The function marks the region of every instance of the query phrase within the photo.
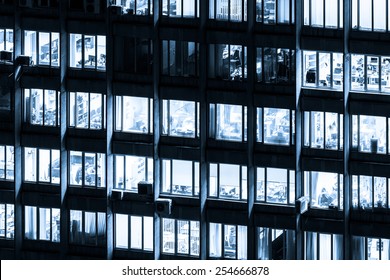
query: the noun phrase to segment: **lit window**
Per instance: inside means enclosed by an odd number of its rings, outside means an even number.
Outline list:
[[[53,242],[60,242],[60,209],[56,208],[43,208],[32,206],[25,206],[24,208],[25,228],[24,226],[25,231],[24,235],[25,239],[34,240],[41,240]]]
[[[120,96],[116,96],[115,111],[115,119],[116,123],[115,127],[116,131],[147,134],[153,132],[153,99],[149,98],[140,97]]]
[[[162,3],[162,14],[163,16],[174,17],[179,17],[190,18],[199,17],[199,1],[201,0],[163,0]]]
[[[387,118],[385,117],[372,116],[360,115],[352,115],[352,147],[356,149],[358,147],[358,152],[363,152],[385,154],[387,153]]]
[[[247,170],[246,166],[235,165],[231,164],[209,164],[209,197],[214,198],[226,199],[233,200],[247,200]]]
[[[304,0],[304,25],[320,28],[343,28],[343,1],[335,0]]]
[[[162,254],[189,255],[198,257],[200,249],[200,237],[199,233],[200,227],[200,223],[197,221],[179,220],[163,218],[162,221]]]
[[[351,254],[353,260],[390,260],[390,239],[380,238],[363,237],[357,236],[352,236],[351,246],[352,248],[352,256]]]
[[[290,260],[295,259],[295,230],[277,229],[262,227],[258,227],[257,230],[258,243],[257,244],[257,259],[264,260]]]
[[[273,83],[280,84],[293,82],[295,79],[295,52],[294,50],[278,48],[257,48],[256,63],[256,82]]]
[[[8,204],[0,203],[0,239],[14,239],[15,228],[14,227],[14,219],[15,221],[14,214],[14,205],[12,204]]]
[[[247,0],[209,0],[209,19],[213,19],[221,21],[229,21],[238,22],[247,21]]]
[[[243,260],[247,259],[247,227],[238,225],[225,225],[217,223],[209,223],[209,257],[213,258],[226,259],[234,259]]]
[[[378,177],[359,175],[361,176],[353,175],[352,178],[352,207],[364,210],[372,210],[372,208],[388,208],[388,203],[387,201],[390,197],[390,191],[388,183],[389,183],[388,179],[384,177]]]
[[[377,92],[390,93],[390,57],[380,56],[375,56],[359,55],[351,54],[351,90],[373,92]]]
[[[69,95],[70,98],[69,103],[69,126],[72,127],[84,129],[89,129],[100,130],[105,128],[105,123],[106,115],[105,111],[106,105],[106,95],[98,93],[74,92],[70,92]]]
[[[295,204],[295,171],[286,169],[276,168],[262,168],[258,167],[256,170],[256,200],[259,202],[273,203],[280,204]]]
[[[138,183],[142,181],[153,182],[153,159],[151,158],[142,157],[125,155],[115,155],[115,188],[128,190],[134,192],[138,192]]]
[[[329,209],[334,209],[343,210],[343,175],[335,173],[326,172],[308,171],[304,171],[304,191],[305,195],[310,197],[310,207],[314,208]]]
[[[162,43],[162,71],[163,75],[173,76],[194,77],[199,75],[198,64],[199,66],[199,44],[194,42],[176,41],[171,41],[164,40]]]
[[[305,252],[305,260],[343,260],[343,236],[339,234],[328,234],[313,232],[305,232],[304,240]]]
[[[335,90],[341,91],[343,84],[343,55],[340,53],[330,53],[311,51],[303,51],[303,85],[306,86],[326,88],[331,88]]]
[[[199,163],[191,161],[183,160],[162,160],[162,188],[161,192],[176,195],[195,196],[199,195]]]
[[[53,184],[60,184],[60,154],[59,150],[49,149],[30,148],[26,147],[24,150],[24,182],[33,182]]]
[[[10,181],[14,180],[14,166],[15,168],[14,159],[14,147],[12,146],[8,146],[0,145],[0,180],[10,180]]]
[[[115,0],[111,1],[113,5],[115,5],[123,7],[123,13],[125,14],[143,16],[148,16],[153,14],[153,0]]]
[[[29,31],[25,31],[24,34],[23,46],[24,50],[24,55],[30,56],[32,60],[31,65],[42,65],[58,67],[60,66],[60,52],[59,37],[59,33],[55,32],[45,32]]]
[[[70,61],[70,67],[99,70],[106,71],[106,37],[97,35],[70,34],[70,55],[69,53]]]
[[[105,167],[105,154],[99,153],[90,153],[86,152],[70,151],[69,167],[70,185],[74,186],[93,187],[101,188],[105,187],[105,178],[106,174]]]
[[[330,112],[304,112],[304,146],[312,148],[320,149],[341,150],[343,149],[343,114],[341,114]]]
[[[163,100],[163,111],[162,115],[163,121],[162,134],[164,135],[182,137],[195,138],[199,137],[199,103],[193,101],[175,100]]]
[[[265,144],[280,145],[290,145],[293,141],[294,136],[291,132],[295,124],[292,122],[294,119],[295,111],[287,109],[267,108],[257,108],[257,141]]]
[[[60,125],[60,93],[54,90],[32,89],[24,89],[24,122],[34,125],[45,126],[54,126],[56,127]]]
[[[352,28],[357,29],[363,31],[368,31],[383,32],[388,31],[390,26],[386,16],[387,16],[386,10],[389,4],[387,0],[352,0]]]
[[[70,224],[69,241],[71,244],[75,244],[95,246],[103,247],[106,242],[106,213],[98,212],[91,212],[75,210],[70,210]]]
[[[283,24],[290,24],[294,23],[294,1],[286,0],[265,0],[267,1],[260,0],[256,0],[256,22],[260,22],[266,24],[276,24],[274,23]],[[290,17],[290,10],[291,12],[291,20]]]
[[[210,104],[210,114],[209,133],[209,137],[219,140],[234,141],[238,141],[242,142],[247,140],[247,121],[246,123],[247,107],[245,106],[238,105],[218,104]]]
[[[14,38],[13,39],[14,32],[13,34],[13,29],[8,29],[0,28],[0,51],[6,51],[13,52],[14,48],[13,44]]]
[[[123,214],[115,214],[115,248],[118,249],[139,250],[148,251],[153,251],[153,232],[154,230],[153,217],[143,216],[135,216]]]
[[[247,47],[240,45],[218,44],[210,44],[209,49],[209,55],[208,72],[209,78],[220,79],[220,80],[241,81],[247,79]]]

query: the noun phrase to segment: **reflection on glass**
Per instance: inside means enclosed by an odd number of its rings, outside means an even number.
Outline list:
[[[286,109],[264,108],[264,120],[263,127],[264,131],[263,135],[264,139],[264,143],[268,144],[285,145],[290,145],[290,125],[291,127],[290,118],[290,110]]]
[[[234,141],[243,141],[243,133],[242,129],[243,123],[243,107],[238,105],[217,104],[216,133],[216,139]]]
[[[208,73],[210,78],[214,78],[218,79],[227,80],[241,81],[247,78],[247,48],[240,45],[233,45],[221,44],[215,45],[211,44],[209,47],[209,69]]]
[[[312,172],[305,172],[304,185],[305,183],[305,196],[310,191],[311,198],[310,207],[329,209],[342,209],[342,206],[340,194],[342,187],[343,182],[341,174],[340,176],[336,173],[310,171]]]

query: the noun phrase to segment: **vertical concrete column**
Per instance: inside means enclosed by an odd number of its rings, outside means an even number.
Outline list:
[[[153,2],[153,49],[153,82],[154,80],[153,89],[154,93],[153,98],[153,120],[154,125],[153,130],[154,135],[153,142],[154,175],[153,182],[154,180],[154,201],[158,200],[160,189],[160,163],[159,152],[160,130],[161,126],[160,109],[162,107],[160,104],[160,92],[159,88],[160,80],[160,49],[159,30],[160,8],[160,0],[149,0]],[[154,259],[160,259],[160,240],[161,242],[160,233],[160,218],[158,214],[154,211]]]
[[[303,25],[303,13],[304,9],[303,4],[303,0],[292,0],[295,1],[295,46],[295,51],[296,65],[295,69],[296,73],[296,95],[295,118],[295,141],[296,149],[295,178],[296,188],[295,193],[296,199],[300,198],[304,194],[303,177],[301,168],[302,134],[302,129],[303,113],[301,110],[300,99],[301,101],[302,73],[302,53],[300,43],[301,30]],[[296,246],[295,251],[297,260],[304,260],[304,233],[301,227],[301,215],[298,213],[296,213]]]
[[[343,138],[344,142],[343,149],[344,154],[343,157],[344,168],[343,193],[344,217],[344,247],[343,249],[344,259],[351,259],[351,237],[349,228],[350,218],[350,207],[351,185],[351,178],[349,172],[349,163],[351,135],[351,118],[349,110],[350,77],[351,56],[349,52],[349,39],[351,27],[351,0],[344,0],[343,13],[344,11],[343,20],[344,33],[343,42],[343,50],[344,58],[343,73],[344,109],[344,125]]]

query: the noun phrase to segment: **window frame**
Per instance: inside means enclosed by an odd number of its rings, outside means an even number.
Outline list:
[[[106,227],[107,225],[107,215],[105,212],[81,210],[69,209],[69,227],[68,236],[69,244],[82,245],[97,247],[103,247],[107,240],[107,231]],[[72,241],[72,231],[73,229],[72,222],[76,220],[72,220],[72,211],[75,212],[81,212],[81,219],[82,219],[80,227],[81,227],[81,232],[80,240],[82,242],[76,242]],[[87,243],[88,240],[86,236],[87,232],[86,231],[86,216],[87,212],[89,214],[94,214],[95,218],[95,237],[96,239],[94,243],[95,244]],[[99,239],[99,214],[103,214],[104,216],[104,227],[101,228],[104,229],[103,235],[103,239],[105,240]]]
[[[313,0],[305,0],[303,4],[304,13],[304,18],[303,22],[304,26],[309,26],[314,28],[318,28],[339,29],[343,29],[343,0],[337,0],[337,19],[336,17],[337,24],[336,26],[332,26],[326,25],[327,20],[326,19],[326,9],[327,5],[326,4],[327,0],[321,0],[322,4],[323,15],[322,16],[322,25],[314,25],[312,22],[312,9],[314,9],[312,3]],[[307,15],[309,16],[306,20],[305,16]]]
[[[55,186],[59,186],[61,183],[61,157],[60,150],[58,149],[43,148],[33,147],[23,147],[23,182],[25,183],[46,184]],[[33,170],[35,174],[33,177],[36,177],[36,180],[30,180],[26,179],[26,149],[28,149],[35,150],[35,154],[36,158],[35,163],[35,171]],[[50,155],[48,170],[48,181],[41,181],[40,179],[41,175],[40,164],[40,152],[42,151],[49,151]],[[54,182],[53,183],[53,178],[58,178],[52,176],[54,167],[53,164],[54,164],[53,157],[53,152],[58,152],[59,156],[58,160],[59,164],[58,166],[59,172],[58,183]]]
[[[107,161],[106,163],[107,158],[105,153],[89,152],[82,151],[68,150],[68,186],[77,188],[96,189],[106,189],[106,169]],[[73,152],[77,157],[79,152],[81,155],[81,166],[78,170],[81,168],[81,178],[78,180],[82,183],[78,184],[72,184],[71,178],[72,174],[71,160],[72,154]],[[95,185],[85,185],[86,179],[86,172],[85,168],[86,164],[86,154],[93,154],[94,160],[95,161],[94,166],[95,166],[94,179]],[[97,171],[99,170],[98,159],[98,155],[103,156],[104,165],[103,169],[100,165],[100,168],[104,174],[100,174],[101,177],[99,181],[99,175]],[[77,170],[75,176],[80,176],[77,175],[78,171]],[[104,180],[101,180],[103,176]],[[77,181],[77,179],[74,180]]]
[[[247,174],[244,178],[243,172],[247,172],[247,166],[236,164],[228,163],[230,164],[222,163],[215,163],[209,162],[208,165],[208,187],[209,185],[207,196],[210,199],[226,200],[239,201],[246,201],[248,198],[248,181]],[[228,196],[222,196],[221,198],[221,171],[220,164],[225,165],[238,166],[239,168],[239,187],[238,185],[239,193],[238,198],[234,198],[232,194],[230,199]],[[211,177],[211,165],[215,165],[217,166],[216,191],[216,196],[211,195],[210,181]],[[247,178],[246,180],[246,184],[247,185],[243,186],[243,183],[245,177]],[[242,195],[246,193],[246,197]]]
[[[162,0],[161,3],[161,16],[165,17],[174,18],[198,18],[200,17],[199,8],[200,4],[198,3],[202,0],[193,0],[194,2],[194,15],[190,16],[185,16],[184,13],[184,2],[187,0]],[[177,2],[181,2],[181,15],[171,15],[170,13],[171,1],[176,1],[176,8],[177,6]],[[165,12],[164,7],[166,3],[167,7],[167,9]],[[213,0],[209,0],[211,1]]]
[[[196,165],[198,165],[198,174],[199,176],[200,169],[200,165],[198,161],[177,159],[162,159],[162,164],[160,165],[161,171],[161,176],[160,193],[165,194],[176,196],[183,196],[198,197],[200,192],[200,177],[196,178]],[[174,179],[173,172],[174,174],[173,165],[174,167],[173,161],[184,161],[191,162],[192,176],[192,180],[191,193],[189,194],[185,194],[178,192],[174,192],[173,187],[173,177]],[[164,162],[169,162],[169,172],[170,170],[169,179],[170,183],[169,190],[170,191],[166,192],[162,189],[167,186],[164,186],[165,182],[163,179],[165,175],[164,172]],[[196,181],[198,181],[198,193],[195,192],[196,188]]]
[[[4,234],[0,234],[0,240],[12,240],[14,239],[15,231],[15,222],[14,224],[15,218],[14,209],[14,204],[6,203],[1,201],[0,206],[2,211],[4,207],[4,212],[0,214],[0,215],[4,215],[4,224],[0,226],[4,227]],[[12,213],[7,213],[10,211]]]
[[[23,30],[22,43],[22,48],[24,55],[26,52],[26,47],[25,43],[26,37],[26,32],[33,32],[35,33],[36,41],[35,45],[37,52],[36,50],[36,55],[35,57],[31,57],[31,65],[29,66],[47,67],[52,68],[59,68],[61,67],[61,63],[60,56],[61,58],[60,49],[60,33],[58,32],[45,31],[29,30]],[[47,64],[42,64],[39,59],[40,55],[40,34],[43,33],[48,33],[49,35],[49,63]],[[53,41],[52,40],[53,34],[57,34],[58,38],[57,49],[57,55],[58,65],[53,65],[52,56],[53,47],[52,46]]]
[[[274,21],[272,22],[265,22],[265,1],[263,0],[256,0],[254,4],[256,9],[255,18],[255,23],[257,24],[274,25],[291,25],[295,23],[295,5],[294,0],[288,0],[289,6],[288,18],[287,22],[281,22],[279,18],[279,1],[281,0],[274,0],[275,9],[274,10]]]
[[[4,165],[4,169],[3,167],[2,169],[0,165],[0,171],[2,171],[4,176],[2,176],[0,177],[0,181],[14,181],[15,179],[15,171],[14,146],[8,145],[0,145],[0,149],[3,149],[4,151],[4,158],[0,158],[0,161],[3,161]],[[9,169],[8,159],[8,155],[9,151],[12,155],[11,154],[12,161],[9,163],[12,163],[12,169]],[[12,172],[12,176],[8,176],[9,172]]]
[[[48,207],[48,208],[36,206],[32,206],[26,205],[23,208],[24,213],[23,218],[24,223],[23,224],[23,239],[26,240],[32,240],[34,241],[58,243],[60,242],[60,229],[57,230],[58,235],[57,238],[59,239],[54,239],[53,226],[54,228],[53,221],[54,221],[53,210],[58,210],[58,213],[59,217],[58,221],[60,221],[61,217],[60,216],[60,209],[58,208],[52,208]],[[36,238],[30,238],[26,237],[27,233],[26,231],[27,215],[27,208],[25,207],[30,207],[31,209],[35,209],[35,217],[31,217],[36,220],[36,229],[35,227],[36,234]],[[49,234],[50,238],[48,239],[42,239],[41,236],[41,227],[46,225],[44,219],[42,222],[41,217],[40,210],[49,210],[50,220],[50,229]],[[43,225],[41,224],[43,221]]]
[[[209,20],[224,21],[235,22],[244,23],[242,22],[247,22],[247,15],[248,11],[247,4],[247,0],[240,0],[241,2],[241,13],[240,17],[242,17],[238,20],[236,20],[232,19],[231,1],[235,1],[233,0],[227,0],[228,4],[227,9],[227,18],[225,18],[225,14],[217,14],[217,1],[221,1],[222,2],[224,0],[209,0],[209,4],[208,11],[209,9],[208,18]],[[216,16],[219,15],[221,16]]]

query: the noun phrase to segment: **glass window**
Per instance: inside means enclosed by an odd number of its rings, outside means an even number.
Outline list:
[[[8,146],[0,145],[0,180],[14,180],[14,166],[15,168],[14,159],[14,147],[12,146]]]
[[[162,192],[177,195],[195,196],[199,195],[199,182],[196,185],[196,181],[199,181],[199,164],[198,162],[189,161],[185,160],[163,160],[162,165]],[[196,173],[196,169],[198,172]],[[198,175],[198,177],[194,176]]]
[[[390,260],[390,239],[380,238],[362,237],[356,236],[352,236],[352,253],[353,259],[358,260]]]
[[[305,244],[305,260],[343,260],[343,236],[338,234],[328,234],[312,232],[305,232],[304,238]]]
[[[106,213],[96,212],[91,212],[75,210],[70,210],[70,226],[69,243],[76,244],[102,247],[106,241]]]
[[[387,200],[389,193],[388,179],[384,177],[377,177],[361,175],[360,176],[354,175],[352,178],[352,204],[353,208],[358,208],[364,210],[369,210],[373,208],[388,208],[388,204]]]
[[[147,38],[134,38],[121,36],[116,36],[115,45],[116,45],[123,50],[120,56],[115,56],[113,62],[115,71],[124,72],[134,74],[144,74],[151,75],[153,68],[153,47],[152,40]]]
[[[7,29],[1,28],[0,31],[0,51],[6,51],[13,52],[14,46],[13,47],[14,41],[13,36],[14,34],[13,29]]]
[[[115,0],[111,1],[112,5],[122,6],[124,10],[122,10],[124,14],[134,15],[143,16],[148,16],[153,14],[153,0]]]
[[[123,189],[128,190],[134,192],[138,192],[138,183],[142,181],[153,182],[153,159],[151,158],[142,157],[125,155],[115,155],[115,189]]]
[[[69,56],[70,60],[70,67],[92,69],[105,71],[106,67],[106,36],[94,35],[70,34],[70,52]]]
[[[140,133],[147,134],[153,132],[153,99],[149,98],[138,97],[122,96],[116,96],[115,110],[116,116],[116,121],[115,130],[123,132]]]
[[[70,106],[69,115],[69,126],[82,129],[89,129],[100,130],[105,128],[105,119],[106,95],[97,93],[75,92],[69,92],[69,102]]]
[[[309,25],[314,27],[337,28],[343,28],[343,1],[333,0],[304,0],[304,25]]]
[[[288,260],[295,259],[295,231],[293,230],[267,228],[265,227],[257,227],[257,259],[264,260]]]
[[[342,90],[343,80],[343,55],[340,53],[327,53],[311,51],[303,51],[303,85],[308,86],[328,88],[332,88],[336,90]]]
[[[356,124],[352,126],[353,130],[352,132],[353,138],[353,145],[359,145],[359,152],[379,153],[383,154],[387,153],[387,130],[386,132],[387,124],[386,126],[387,119],[384,117],[369,116],[361,115],[353,116],[353,123]]]
[[[230,164],[209,164],[209,197],[214,197],[224,199],[243,200],[247,199],[247,185],[246,174],[247,170],[245,166],[236,165]]]
[[[60,126],[60,93],[56,91],[52,90],[32,89],[24,89],[24,122],[34,125],[47,126]]]
[[[213,258],[232,259],[238,259],[243,260],[247,258],[247,227],[238,225],[226,225],[214,223],[209,223],[209,257]]]
[[[70,157],[69,160],[70,168],[69,166],[70,185],[75,186],[101,187],[105,187],[105,154],[97,153],[87,153],[74,151],[70,151],[69,153]]]
[[[304,131],[304,145],[312,148],[323,149],[330,149],[334,150],[343,149],[342,142],[341,138],[343,134],[342,128],[343,116],[342,114],[333,113],[329,112],[305,112],[304,115],[305,120]]]
[[[0,239],[14,239],[14,205],[12,204],[8,204],[0,203]]]
[[[171,136],[186,137],[192,138],[199,137],[198,125],[199,119],[198,111],[196,108],[200,104],[192,101],[174,100],[163,100],[163,123],[162,134]]]
[[[210,44],[209,49],[209,57],[208,72],[209,78],[219,79],[221,80],[240,81],[247,79],[247,47],[239,45],[217,44]]]
[[[247,0],[209,0],[209,19],[224,20],[238,22],[247,21]]]
[[[162,5],[162,16],[177,17],[181,17],[190,18],[199,17],[199,0],[163,0]]]
[[[24,180],[27,182],[36,182],[43,183],[60,184],[60,154],[59,150],[55,150],[31,148],[26,147],[24,150]]]
[[[304,174],[304,181],[305,195],[309,195],[311,198],[310,207],[316,208],[329,209],[343,209],[342,197],[341,192],[342,194],[343,184],[342,175],[335,173],[325,172],[309,171],[311,172],[305,171]]]
[[[24,55],[30,56],[32,61],[31,64],[34,65],[41,65],[58,67],[60,66],[60,62],[59,33],[55,32],[45,32],[29,31],[25,31],[23,43]]]
[[[295,172],[291,170],[276,168],[264,168],[258,167],[256,170],[256,200],[259,202],[273,203],[282,204],[295,204]]]
[[[235,141],[246,141],[246,137],[247,133],[246,128],[246,106],[235,105],[221,104],[210,104],[210,117],[209,132],[209,136],[218,140]]]
[[[125,249],[136,250],[153,251],[153,218],[145,216],[133,216],[122,214],[115,214],[115,249]]]
[[[41,208],[33,206],[24,206],[25,216],[24,215],[25,222],[25,238],[32,240],[42,240],[54,242],[60,242],[60,209],[54,208]]]
[[[261,116],[256,120],[264,120],[264,122],[258,124],[258,130],[258,139],[263,140],[265,144],[284,145],[290,145],[290,132],[291,128],[290,115],[290,110],[286,109],[266,108],[265,107],[262,111],[259,107],[256,112],[261,115],[263,111],[265,116]],[[259,136],[262,135],[262,137]]]
[[[174,76],[193,77],[199,75],[198,67],[199,63],[199,44],[194,42],[176,41],[168,41],[164,40],[162,43],[162,71],[163,75]]]

